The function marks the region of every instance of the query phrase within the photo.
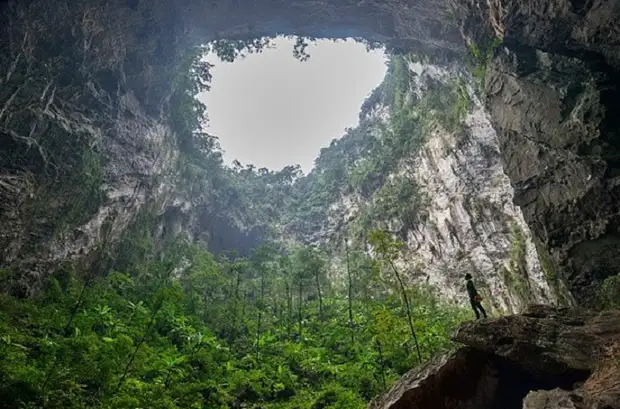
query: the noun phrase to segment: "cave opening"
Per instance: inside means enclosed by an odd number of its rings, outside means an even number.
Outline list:
[[[556,373],[534,372],[525,370],[513,362],[500,357],[495,356],[491,358],[497,375],[497,384],[492,403],[489,409],[521,409],[523,406],[523,400],[530,391],[545,390],[552,390],[557,388],[565,390],[573,390],[575,384],[586,380],[591,373],[588,371],[573,371],[560,374]]]
[[[522,409],[523,401],[530,391],[559,389],[568,390],[574,389],[575,384],[585,381],[590,376],[590,371],[564,371],[551,369],[534,371],[528,370],[524,363],[512,361],[494,354],[481,351],[471,347],[462,347],[446,359],[444,364],[438,366],[439,370],[417,380],[417,387],[407,387],[399,399],[391,403],[391,409],[427,408],[446,409]],[[420,372],[413,372],[417,376]]]
[[[329,146],[330,142],[343,136],[347,129],[359,126],[359,109],[375,88],[380,85],[386,74],[389,55],[382,45],[351,38],[343,39],[310,39],[288,36],[278,36],[273,38],[251,40],[253,44],[260,44],[260,48],[254,46],[238,51],[239,43],[223,40],[209,44],[202,60],[207,62],[211,79],[209,89],[199,93],[196,98],[206,106],[205,124],[208,132],[217,137],[225,165],[239,168],[243,164],[262,171],[283,169],[287,166],[299,166],[304,173],[309,173],[321,149]]]

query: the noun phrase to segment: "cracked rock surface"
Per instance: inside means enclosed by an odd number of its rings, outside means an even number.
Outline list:
[[[483,320],[462,324],[454,339],[466,345],[455,352],[438,358],[408,373],[392,386],[386,394],[372,403],[371,409],[432,408],[445,409],[485,408],[569,409],[620,408],[620,363],[618,353],[620,349],[620,311],[593,312],[585,310],[533,305],[522,314],[493,319]]]

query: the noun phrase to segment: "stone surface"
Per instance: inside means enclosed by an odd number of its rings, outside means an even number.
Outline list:
[[[521,314],[503,317],[491,320],[466,323],[461,326],[454,337],[456,341],[510,360],[532,374],[551,374],[559,376],[580,371],[591,372],[604,355],[607,347],[620,337],[620,311],[609,311],[598,313],[585,310],[568,308],[558,308],[542,305],[533,305]]]
[[[552,258],[581,302],[593,297],[597,283],[603,278],[616,273],[620,255],[616,249],[620,239],[618,228],[620,181],[617,165],[618,148],[615,144],[619,127],[617,116],[618,81],[609,74],[595,71],[584,62],[577,59],[531,50],[528,55],[511,51],[501,52],[491,66],[487,75],[488,105],[497,128],[506,171],[515,189],[515,203],[521,207],[525,218],[535,234],[549,249]]]
[[[371,404],[370,409],[427,408],[449,409],[458,408],[495,409],[615,409],[619,407],[620,369],[618,340],[620,336],[620,311],[610,311],[599,313],[584,310],[531,305],[523,314],[462,324],[455,338],[466,345],[455,352],[438,358],[406,374],[383,395]]]
[[[478,288],[484,299],[484,306],[493,313],[517,313],[530,303],[573,303],[563,285],[541,266],[536,246],[520,209],[514,202],[513,188],[503,170],[497,135],[481,103],[470,88],[471,105],[464,119],[464,127],[453,132],[437,125],[426,137],[426,142],[415,156],[403,159],[401,164],[391,176],[405,177],[415,183],[426,200],[413,225],[407,226],[404,220],[387,220],[390,230],[399,231],[406,244],[397,263],[411,283],[428,283],[438,290],[442,297],[469,306],[464,279],[465,273],[471,273]],[[373,199],[345,193],[331,205],[331,213],[323,228],[310,240],[327,242],[334,247],[338,246],[347,227]],[[447,83],[456,80],[473,83],[472,79],[462,74],[457,67],[448,68],[431,64],[410,61],[409,68],[413,76],[409,98],[426,95],[430,83]],[[389,127],[389,106],[376,106],[369,116]]]
[[[421,186],[428,200],[426,216],[408,234],[407,241],[410,252],[405,254],[405,264],[418,265],[419,272],[432,284],[443,291],[443,295],[467,303],[463,275],[468,272],[472,274],[485,301],[485,308],[504,313],[516,313],[532,302],[556,303],[560,298],[563,302],[565,293],[547,276],[540,264],[536,248],[519,207],[514,204],[513,190],[510,181],[503,171],[497,136],[488,116],[472,92],[472,105],[465,119],[464,131],[449,132],[441,127],[432,132],[417,161],[407,171]],[[433,66],[423,69],[419,76],[421,82],[432,71]],[[449,76],[442,81],[450,81]]]
[[[463,348],[454,353],[442,356],[429,362],[422,367],[406,374],[398,381],[380,398],[371,403],[370,409],[396,409],[425,408],[430,407],[438,409],[474,409],[490,407],[496,395],[498,388],[498,368],[490,361],[486,355],[473,349]]]
[[[615,0],[574,1],[568,0],[534,1],[465,1],[461,3],[463,31],[470,44],[487,45],[490,37],[503,38],[503,45],[495,52],[487,50],[489,61],[486,68],[486,105],[498,134],[505,170],[515,189],[515,201],[521,208],[532,233],[549,253],[549,261],[581,304],[593,304],[597,287],[604,278],[616,274],[620,255],[617,250],[619,242],[619,139],[620,120],[616,114],[620,107],[620,25],[620,2]]]
[[[584,384],[581,390],[584,396],[585,402],[595,408],[620,409],[620,336],[616,336],[616,342],[605,348],[603,358],[597,365],[595,371]]]
[[[560,389],[556,389],[548,391],[531,391],[526,397],[523,402],[523,409],[577,409],[582,408],[581,404],[575,401],[580,399],[574,395],[574,393]]]

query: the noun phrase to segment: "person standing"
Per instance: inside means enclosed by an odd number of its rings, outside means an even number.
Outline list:
[[[468,273],[465,277],[466,281],[466,286],[470,301],[471,306],[475,313],[476,319],[480,319],[480,312],[486,319],[487,317],[486,312],[481,304],[482,297],[478,293],[474,285],[472,280],[472,276]]]

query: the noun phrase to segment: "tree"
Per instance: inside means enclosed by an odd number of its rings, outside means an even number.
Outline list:
[[[422,358],[419,343],[413,323],[410,304],[405,286],[401,276],[397,268],[395,267],[394,262],[398,257],[400,249],[403,245],[403,243],[396,240],[393,236],[386,232],[378,230],[370,231],[369,240],[377,253],[381,256],[383,260],[389,264],[397,280],[405,306],[409,326],[416,349],[419,363],[422,363]]]
[[[349,326],[351,330],[352,343],[354,340],[354,325],[352,301],[352,287],[353,287],[351,271],[350,267],[349,252],[348,239],[345,237],[344,243],[345,242],[346,261],[347,279],[348,277],[347,287],[348,309]]]
[[[239,315],[238,311],[241,298],[241,287],[243,279],[249,267],[249,263],[246,259],[241,259],[236,261],[231,265],[230,269],[234,276],[233,285],[233,292],[230,314],[232,316],[230,329],[229,330],[229,342],[233,342],[236,338],[239,332],[237,325],[239,319]],[[244,311],[242,308],[241,316],[241,320],[243,320]]]
[[[256,358],[259,363],[260,361],[260,351],[261,329],[263,315],[265,307],[265,299],[266,277],[276,256],[276,252],[274,248],[265,244],[263,244],[254,250],[252,256],[252,262],[255,270],[257,270],[260,278],[259,281],[260,293],[257,302],[257,319],[256,342]]]

